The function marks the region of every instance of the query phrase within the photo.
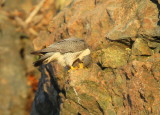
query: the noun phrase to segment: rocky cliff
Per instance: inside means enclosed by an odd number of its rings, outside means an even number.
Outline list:
[[[40,35],[44,35],[33,41],[35,49],[40,49],[53,43],[58,40],[67,38],[72,36],[82,38],[88,43],[92,50],[92,64],[90,68],[76,70],[66,73],[61,66],[54,62],[40,67],[41,77],[34,101],[31,114],[34,115],[90,115],[88,114],[97,115],[151,115],[149,114],[155,115],[160,114],[160,53],[160,30],[159,11],[160,9],[159,0],[85,0],[68,0],[68,5],[55,16],[53,18],[50,23],[46,32],[41,32]]]

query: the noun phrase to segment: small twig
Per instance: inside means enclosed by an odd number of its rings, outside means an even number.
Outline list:
[[[38,12],[43,5],[45,1],[46,0],[41,0],[41,1],[36,7],[30,14],[29,16],[25,21],[26,24],[30,23],[33,18]]]

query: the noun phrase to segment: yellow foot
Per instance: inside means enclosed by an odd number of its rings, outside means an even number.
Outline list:
[[[84,67],[83,63],[79,63],[79,69],[83,69]]]
[[[71,69],[67,71],[70,72],[73,70],[77,70],[78,68],[79,67],[75,67],[71,66],[70,68]]]
[[[71,66],[71,70],[77,70],[78,68],[79,67],[75,67]]]

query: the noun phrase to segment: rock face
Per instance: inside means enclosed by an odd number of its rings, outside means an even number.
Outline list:
[[[139,115],[160,114],[160,103],[159,105],[160,97],[160,53],[160,24],[158,16],[160,8],[157,0],[111,0],[113,1],[107,0],[73,0],[68,7],[64,9],[56,15],[50,23],[48,30],[51,34],[46,34],[47,38],[41,37],[34,40],[34,46],[41,48],[50,44],[58,40],[73,36],[84,39],[90,46],[92,50],[92,58],[93,62],[90,68],[85,69],[81,69],[67,73],[63,68],[54,62],[54,63],[43,65],[40,70],[42,74],[39,84],[39,88],[36,94],[34,102],[33,101],[32,115],[59,115],[57,114],[66,115],[87,115],[91,114],[98,115],[130,115]],[[41,44],[39,47],[37,43]],[[40,43],[39,41],[44,41]]]

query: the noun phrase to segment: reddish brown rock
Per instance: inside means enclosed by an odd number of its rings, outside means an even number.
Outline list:
[[[101,1],[101,0],[94,2],[96,1],[88,0],[86,1],[82,0],[78,0],[73,2],[70,6],[71,7],[66,8],[54,17],[51,22],[49,26],[49,31],[51,31],[53,35],[50,39],[55,40],[72,36],[83,38],[93,47],[97,47],[100,43],[102,41],[104,41],[104,37],[106,37],[112,40],[126,39],[132,37],[140,36],[141,35],[154,36],[158,36],[160,35],[158,23],[158,10],[157,5],[153,2],[149,0],[145,1],[131,1],[133,0],[125,1],[126,0],[118,1],[109,1],[105,0]]]
[[[132,114],[143,113],[149,113],[156,114],[159,112],[160,108],[156,108],[160,105],[156,102],[158,102],[160,98],[159,97],[159,88],[160,86],[157,80],[153,74],[150,72],[153,71],[154,63],[157,63],[157,61],[149,62],[143,62],[135,61],[132,63],[132,67],[131,65],[127,65],[124,69],[125,72],[126,70],[126,76],[128,80],[127,83],[128,91],[127,89],[128,95],[126,95],[126,99],[127,97],[129,101],[128,105],[129,104],[131,111]],[[158,70],[157,72],[159,73]]]
[[[43,39],[36,39],[34,45],[36,46],[38,42],[43,42],[46,46],[46,43],[52,43],[60,39],[64,39],[73,36],[81,38],[87,42],[91,48],[92,52],[93,64],[87,69],[83,69],[67,72],[56,64],[52,63],[52,67],[48,71],[53,68],[54,74],[45,74],[49,77],[54,78],[54,81],[51,80],[47,90],[45,90],[45,94],[42,99],[48,101],[43,101],[42,105],[47,105],[51,108],[56,102],[57,106],[56,108],[43,110],[44,112],[48,112],[52,114],[54,111],[63,115],[71,114],[75,115],[79,114],[86,115],[90,114],[99,115],[106,115],[117,114],[119,115],[158,114],[160,110],[159,105],[160,98],[159,91],[160,86],[159,84],[160,72],[159,65],[160,53],[159,46],[160,38],[158,14],[158,5],[156,1],[144,0],[139,1],[125,0],[116,1],[102,0],[95,1],[89,0],[77,0],[72,2],[69,6],[65,8],[54,17],[50,23],[48,29],[51,33],[49,38]],[[35,98],[33,111],[39,109],[39,104],[36,104],[38,98],[42,95],[38,92]],[[53,99],[50,98],[51,94],[55,94]],[[45,86],[45,82],[41,82],[41,86]],[[39,85],[39,91],[44,91]],[[48,65],[45,65],[46,70]],[[50,88],[55,90],[57,91],[50,90]],[[54,101],[58,98],[57,102]],[[48,73],[43,71],[42,73]]]

